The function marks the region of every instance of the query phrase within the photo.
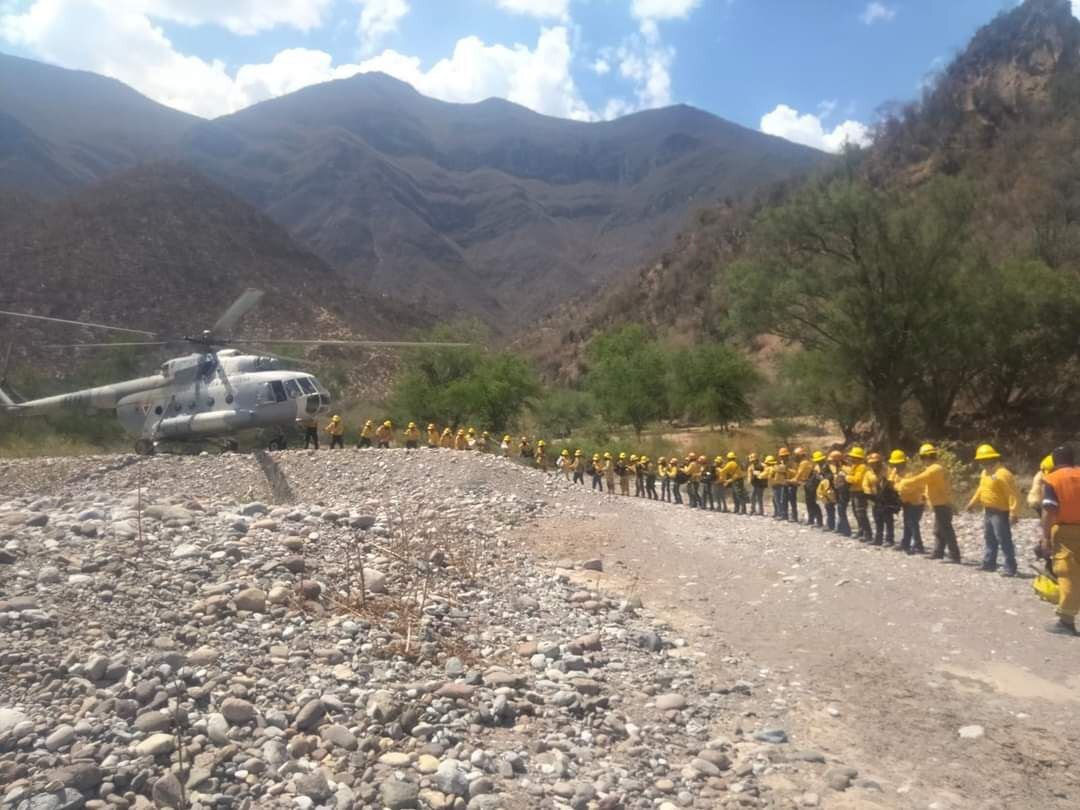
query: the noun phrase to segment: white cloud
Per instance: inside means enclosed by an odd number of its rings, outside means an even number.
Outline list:
[[[458,41],[451,55],[424,69],[420,59],[390,49],[359,63],[334,66],[332,57],[323,51],[299,48],[280,51],[269,63],[244,65],[231,75],[221,60],[208,61],[181,53],[147,15],[115,0],[35,0],[23,13],[0,12],[0,39],[23,47],[43,59],[66,67],[96,71],[120,80],[161,103],[205,117],[219,116],[308,85],[378,70],[408,82],[425,94],[449,101],[471,102],[499,96],[546,114],[584,120],[598,117],[583,100],[570,72],[573,59],[569,30],[561,25],[541,30],[535,46],[487,44],[474,35]]]
[[[397,30],[400,22],[410,11],[409,3],[405,0],[358,0],[362,7],[358,28],[362,51],[366,53],[373,52],[380,41]]]
[[[868,146],[872,140],[869,128],[860,122],[852,120],[846,120],[838,124],[830,130],[825,128],[821,117],[809,113],[801,114],[796,110],[784,104],[779,104],[776,108],[762,117],[760,124],[760,131],[798,143],[831,152],[839,152],[848,143],[858,146]]]
[[[1071,6],[1073,15],[1080,18],[1080,0],[1071,0]]]
[[[540,19],[548,19],[566,22],[570,20],[569,9],[570,0],[493,0],[500,9],[512,13],[530,16]]]
[[[641,21],[649,20],[653,21],[677,19],[685,19],[700,4],[700,0],[631,0],[631,15]]]
[[[607,59],[600,57],[595,60],[591,66],[591,70],[596,74],[600,76],[607,75],[611,70],[611,66]]]
[[[872,1],[874,2],[869,2],[860,16],[860,20],[867,25],[872,25],[879,22],[890,22],[895,19],[897,13],[896,9],[888,6],[884,3],[877,0]]]
[[[491,97],[501,97],[546,114],[587,121],[596,117],[581,97],[570,73],[572,54],[568,29],[561,26],[541,30],[535,49],[519,44],[508,46],[497,44],[487,45],[477,37],[469,36],[458,41],[451,56],[438,61],[427,70],[422,68],[420,59],[389,50],[358,65],[360,72],[381,71],[407,82],[426,95],[453,102],[472,102]]]

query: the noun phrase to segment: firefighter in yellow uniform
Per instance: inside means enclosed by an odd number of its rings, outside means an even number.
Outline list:
[[[671,498],[671,481],[667,474],[667,459],[664,457],[659,457],[656,462],[656,474],[661,483],[660,500],[666,502],[670,502]]]
[[[415,422],[409,422],[404,435],[406,449],[416,449],[419,447],[419,443],[421,436],[420,432]]]
[[[546,443],[544,440],[540,440],[536,443],[535,456],[534,456],[536,467],[546,472],[548,468],[548,458],[546,450]]]
[[[608,494],[615,495],[615,482],[616,474],[613,456],[610,452],[603,453],[603,469],[605,482]]]
[[[455,445],[454,435],[450,427],[446,427],[442,432],[440,439],[440,447],[444,449],[453,449]]]
[[[1040,546],[1043,554],[1051,559],[1059,591],[1059,600],[1057,608],[1058,621],[1047,628],[1052,633],[1073,636],[1077,635],[1076,618],[1080,611],[1080,469],[1076,465],[1075,450],[1071,447],[1059,447],[1052,452],[1053,471],[1044,476],[1042,511],[1043,541]]]
[[[386,449],[390,448],[393,439],[392,422],[386,419],[377,429],[375,434],[377,447],[381,449]]]
[[[813,474],[813,464],[807,457],[805,449],[801,447],[797,447],[794,452],[794,461],[789,467],[791,475],[788,485],[788,517],[791,522],[799,522],[798,509],[798,493],[801,488],[806,495],[805,488]],[[813,526],[815,516],[811,513],[808,523]],[[808,500],[807,505],[807,511],[812,512]],[[810,498],[815,498],[816,492]]]
[[[433,449],[439,447],[440,434],[437,427],[434,423],[430,423],[427,427],[427,441],[428,447]]]
[[[599,490],[602,494],[604,490],[603,479],[605,471],[605,465],[599,454],[593,454],[588,470],[591,478],[591,487],[593,491]]]
[[[787,520],[787,468],[782,459],[790,452],[784,447],[779,451],[780,458],[771,455],[766,458],[767,478],[771,492],[773,505],[773,520]]]
[[[852,509],[857,528],[854,538],[867,543],[873,539],[873,532],[868,515],[869,503],[864,486],[864,481],[867,469],[865,462],[866,458],[865,450],[861,447],[856,446],[849,451],[848,456],[850,467],[846,477],[849,488],[852,505]]]
[[[309,449],[313,445],[314,450],[319,450],[318,420],[316,416],[312,416],[298,420],[300,422],[305,434],[305,449]]]
[[[573,472],[573,461],[568,449],[564,448],[560,453],[559,457],[556,462],[557,468],[567,482],[571,481],[571,477]]]
[[[375,426],[373,420],[365,420],[360,433],[358,443],[358,448],[371,448],[375,435]]]
[[[1017,564],[1011,526],[1018,521],[1020,496],[1013,474],[1002,463],[1000,455],[991,445],[983,444],[978,447],[975,457],[982,467],[978,488],[966,507],[969,511],[980,505],[984,512],[984,554],[982,571],[996,571],[999,546],[1004,556],[1003,575],[1009,577],[1016,576]]]
[[[465,430],[463,429],[459,429],[455,437],[453,446],[455,450],[466,450],[468,446],[468,442]]]
[[[584,478],[586,470],[586,462],[581,449],[575,449],[572,465],[573,475],[573,482],[576,484],[584,485]]]
[[[325,430],[330,437],[330,449],[343,449],[344,443],[345,426],[340,416],[334,413]]]

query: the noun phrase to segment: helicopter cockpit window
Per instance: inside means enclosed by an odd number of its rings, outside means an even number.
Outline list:
[[[299,378],[297,382],[304,393],[309,395],[317,392],[315,387],[309,378]]]
[[[284,382],[285,389],[289,399],[294,399],[300,397],[302,392],[296,380],[289,379]]]
[[[270,394],[268,401],[284,402],[287,398],[285,388],[282,382],[276,380],[269,383],[270,390]]]

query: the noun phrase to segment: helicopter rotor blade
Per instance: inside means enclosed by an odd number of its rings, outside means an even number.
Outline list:
[[[269,343],[295,345],[307,345],[318,346],[322,345],[339,346],[375,347],[400,348],[465,348],[473,344],[462,342],[434,342],[400,341],[356,340],[319,340],[297,339],[280,339],[274,338],[265,340],[245,339],[222,341],[222,344],[247,345],[255,345]]]
[[[174,343],[170,341],[152,341],[148,342],[130,342],[96,343],[60,344],[45,344],[41,348],[52,349],[74,349],[97,348],[130,347],[168,346]]]
[[[148,331],[73,320],[1,310],[0,315],[18,318],[58,323],[83,327],[154,337],[160,337],[157,333]]]
[[[227,334],[245,314],[258,304],[264,293],[260,290],[249,288],[240,295],[212,327],[211,333],[215,335]]]

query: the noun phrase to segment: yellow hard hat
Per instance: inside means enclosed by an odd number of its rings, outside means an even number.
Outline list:
[[[748,456],[748,460],[754,462],[752,461],[757,461],[759,455],[755,452],[751,452]]]
[[[580,457],[584,454],[583,453],[581,449],[576,449],[574,452],[574,456],[576,457]]]
[[[829,461],[834,463],[841,462],[843,458],[843,454],[838,450],[834,450],[829,453],[827,457]]]
[[[777,457],[784,458],[790,456],[790,452],[787,447],[783,447],[778,450]]]
[[[490,433],[487,431],[483,431],[482,436],[484,438],[488,438],[490,437]]]
[[[855,446],[848,452],[848,456],[853,459],[860,460],[864,460],[866,456],[865,450],[861,447]]]
[[[1000,455],[990,444],[982,444],[977,448],[975,456],[975,461],[986,461],[999,459]]]
[[[657,462],[660,463],[664,463],[667,459],[664,457],[658,457]]]
[[[511,440],[511,436],[507,434],[503,436],[503,440],[504,442],[508,442]]]
[[[706,456],[702,455],[697,456],[697,461],[700,463],[706,462],[707,460]]]
[[[598,454],[594,454],[592,458],[594,462],[600,460],[600,455]]]
[[[444,428],[443,432],[442,432],[444,436],[449,435],[451,435],[452,431],[450,427],[449,426]]]
[[[619,458],[620,460],[624,460],[627,458],[627,454],[624,452],[620,452],[619,454]]]
[[[763,462],[767,465],[774,465],[777,463],[777,459],[773,455],[768,455]]]
[[[646,456],[641,456],[639,460],[643,463],[648,463],[650,459]]]
[[[392,427],[392,423],[390,420],[386,420],[387,421],[384,421],[383,425],[388,428]]]
[[[718,463],[724,460],[724,456],[719,455],[714,458],[714,463]]]
[[[467,432],[470,436],[471,435],[475,434],[475,429],[471,427],[469,427]]]
[[[522,436],[521,439],[522,442],[526,442],[528,441],[528,437],[526,436]]]
[[[537,446],[542,447],[546,446],[546,444],[544,440],[540,440],[537,442]]]
[[[819,463],[826,460],[826,456],[823,452],[819,450],[815,450],[812,455],[811,460],[815,463]]]
[[[457,430],[457,435],[460,436],[464,436],[465,434],[465,430],[459,428],[458,432]]]
[[[429,423],[427,427],[428,430],[436,430],[436,425],[433,423]]]
[[[631,461],[634,461],[638,459],[638,456],[635,454],[631,454],[629,458],[630,458]]]
[[[604,459],[611,460],[612,456],[610,452],[605,452],[603,455]]]
[[[918,454],[923,457],[936,456],[939,450],[931,443],[923,443],[919,449]]]
[[[735,452],[731,451],[732,452],[728,452],[726,456],[727,460],[736,460],[737,456]]]
[[[414,422],[409,422],[408,425],[409,428],[414,428],[416,427],[416,423]]]
[[[332,416],[331,421],[337,422],[340,421],[341,417],[336,414]]]
[[[564,456],[568,456],[570,455],[569,450],[564,448],[561,452],[560,455]]]
[[[908,463],[908,458],[903,450],[897,449],[891,452],[889,458],[888,463],[891,465],[898,465]]]
[[[373,420],[369,419],[365,421],[365,425],[369,426],[373,424]]]
[[[1054,471],[1054,464],[1052,455],[1047,455],[1040,463],[1040,469],[1043,474],[1046,475]]]

